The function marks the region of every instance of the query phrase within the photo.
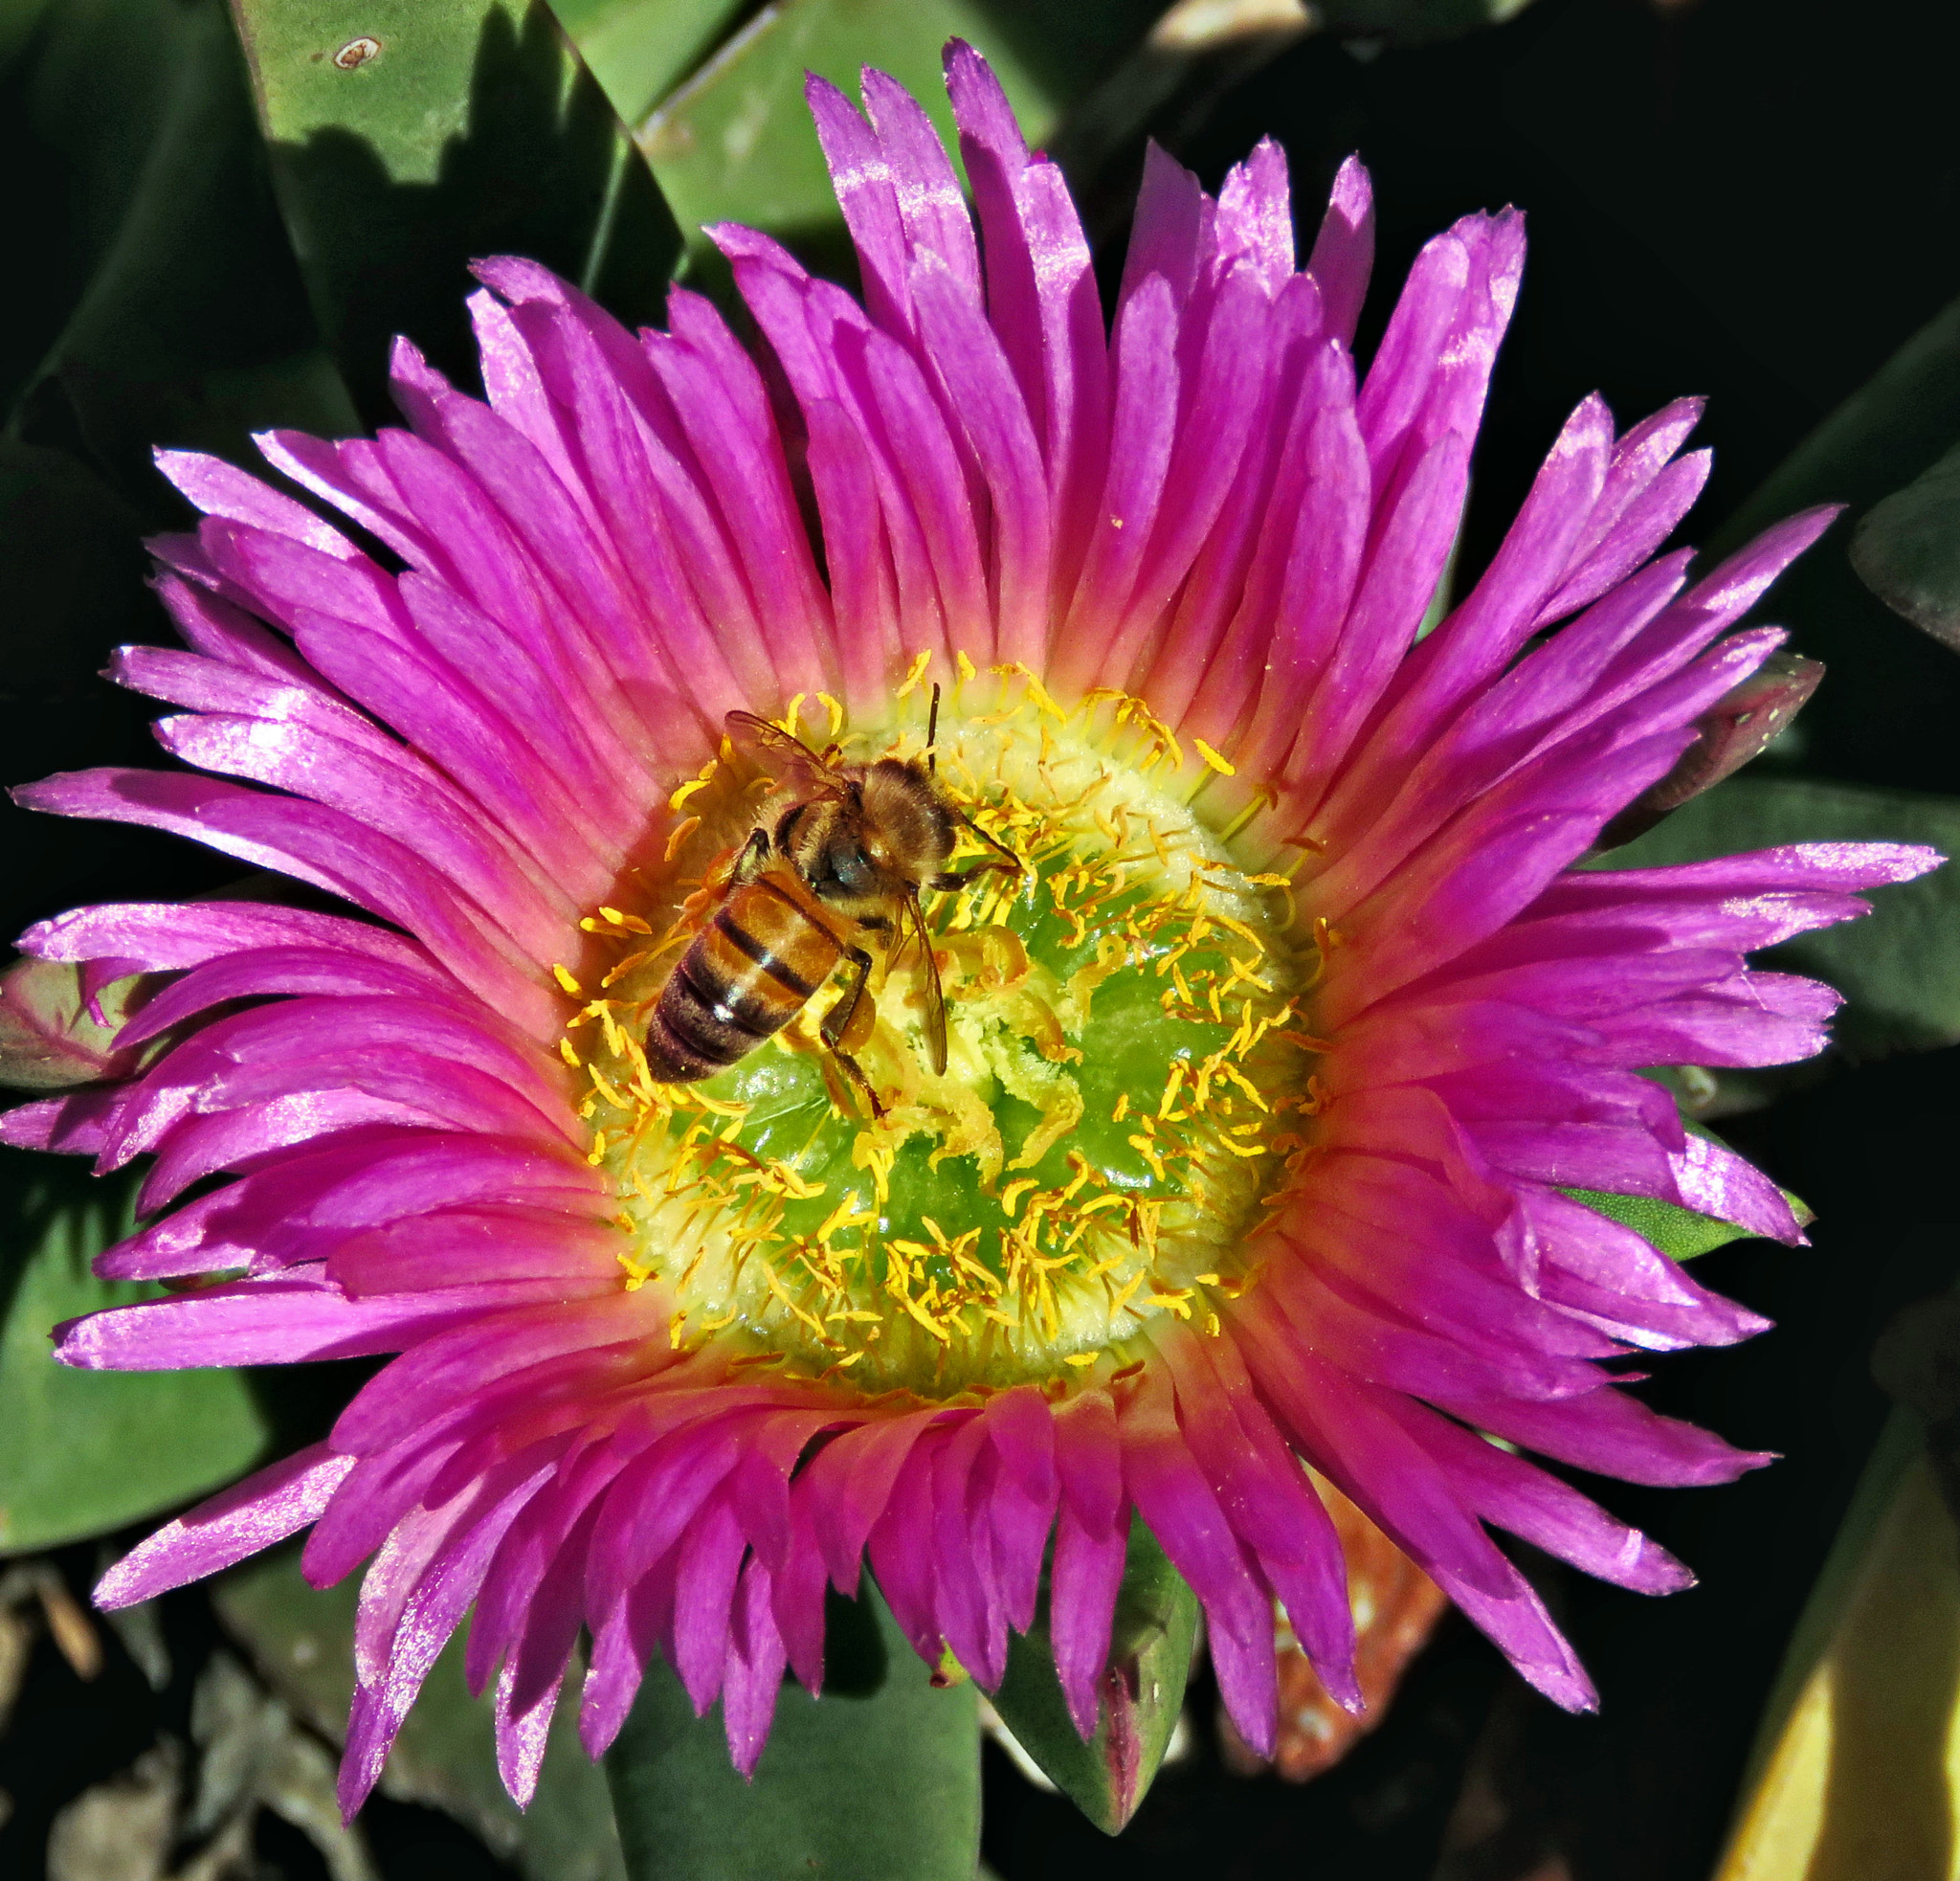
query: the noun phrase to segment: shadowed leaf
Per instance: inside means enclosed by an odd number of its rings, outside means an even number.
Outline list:
[[[1960,447],[1943,457],[1910,484],[1876,504],[1860,523],[1851,542],[1851,559],[1860,577],[1886,605],[1949,647],[1960,652]]]
[[[978,1728],[973,1688],[967,1682],[937,1691],[878,1598],[867,1590],[885,1642],[889,1671],[874,1695],[812,1697],[791,1684],[780,1695],[771,1735],[751,1782],[731,1766],[719,1706],[698,1720],[677,1677],[658,1660],[650,1666],[633,1713],[606,1764],[629,1873],[637,1881],[806,1881],[813,1875],[849,1877],[849,1881],[972,1881],[978,1856],[980,1801]]]
[[[470,258],[503,252],[526,255],[559,271],[630,323],[656,320],[679,243],[672,220],[647,168],[606,97],[540,0],[523,9],[513,0],[380,0],[352,11],[332,0],[234,0],[278,195],[322,326],[367,415],[383,417],[388,342],[407,332],[447,371],[468,373],[473,357],[464,307]]]
[[[555,0],[554,11],[625,123],[635,123],[715,49],[718,39],[750,10],[746,0]]]
[[[1870,916],[1803,935],[1759,957],[1765,966],[1820,977],[1847,996],[1833,1023],[1833,1039],[1855,1058],[1946,1045],[1960,1040],[1960,873],[1949,865],[1916,881],[1876,889]],[[1786,778],[1751,777],[1733,779],[1686,804],[1647,835],[1605,860],[1615,869],[1659,866],[1791,843],[1868,840],[1927,843],[1950,856],[1960,851],[1960,800]]]
[[[353,415],[317,333],[272,195],[242,64],[222,0],[67,0],[47,10],[0,90],[0,143],[10,180],[10,294],[0,339],[0,368],[14,437],[75,452],[156,520],[176,516],[175,503],[148,464],[156,441],[245,454],[249,430],[269,425],[340,426]]]
[[[5,1222],[0,1280],[5,1314],[0,1342],[0,1552],[45,1548],[114,1530],[213,1489],[253,1467],[266,1445],[266,1429],[242,1373],[231,1369],[142,1373],[76,1371],[54,1362],[48,1334],[57,1323],[86,1312],[156,1295],[149,1284],[99,1282],[88,1269],[92,1257],[129,1229],[134,1184],[125,1179],[98,1180],[64,1159],[0,1152],[0,1201]]]
[[[1960,438],[1960,301],[1946,307],[1801,443],[1707,545],[1711,559],[1740,548],[1751,535],[1795,510],[1819,503],[1847,504],[1851,512],[1777,582],[1756,615],[1791,628],[1795,648],[1829,664],[1833,678],[1804,713],[1784,761],[1816,773],[1907,789],[1960,792],[1960,753],[1951,731],[1960,715],[1960,669],[1948,651],[1909,629],[1860,581],[1844,550],[1854,525],[1869,508],[1919,477]]]
[[[1086,1744],[1075,1731],[1055,1668],[1045,1587],[1034,1627],[1011,1642],[1007,1674],[992,1701],[1001,1720],[1032,1759],[1101,1829],[1115,1835],[1131,1819],[1156,1776],[1181,1710],[1195,1635],[1197,1609],[1195,1598],[1140,1520],[1133,1522],[1095,1736]]]

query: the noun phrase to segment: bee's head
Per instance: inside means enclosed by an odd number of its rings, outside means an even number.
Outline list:
[[[818,894],[832,900],[883,902],[914,892],[943,866],[954,844],[954,819],[942,801],[939,789],[921,762],[885,758],[870,765],[818,813],[801,818],[791,844],[791,860]]]

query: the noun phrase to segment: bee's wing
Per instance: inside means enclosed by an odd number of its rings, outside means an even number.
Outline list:
[[[792,773],[815,790],[829,792],[837,788],[835,768],[800,739],[769,722],[746,711],[731,710],[724,717],[729,735],[752,744],[765,754],[790,767]],[[778,784],[790,781],[786,776],[777,778]]]
[[[929,1060],[934,1075],[944,1075],[947,1066],[947,1031],[944,995],[931,940],[917,893],[913,891],[906,894],[904,903],[906,917],[921,948],[924,985],[925,993],[925,1025]]]

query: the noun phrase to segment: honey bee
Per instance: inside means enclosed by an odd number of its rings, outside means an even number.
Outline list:
[[[856,975],[820,1023],[822,1042],[881,1115],[882,1107],[850,1050],[867,1035],[876,1009],[865,998],[872,956],[850,936],[854,929],[919,943],[923,958],[927,1053],[935,1075],[945,1071],[948,1056],[944,994],[920,902],[921,889],[949,889],[985,871],[1024,872],[1018,857],[974,826],[937,780],[935,743],[940,691],[934,686],[925,757],[844,764],[835,744],[819,753],[791,734],[746,711],[726,714],[729,732],[755,744],[784,768],[745,843],[710,883],[721,902],[680,958],[656,999],[643,1045],[653,1076],[665,1082],[700,1082],[741,1061],[795,1017],[842,963]],[[962,872],[946,869],[962,824],[998,853]]]

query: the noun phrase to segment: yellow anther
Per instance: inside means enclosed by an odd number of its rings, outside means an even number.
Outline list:
[[[676,860],[688,839],[701,825],[701,817],[689,816],[677,824],[668,836],[664,849],[664,860],[671,863]]]
[[[914,656],[905,679],[896,690],[895,698],[902,701],[916,689],[931,662],[933,655],[929,649],[921,651]]]
[[[1101,1354],[1072,1354],[1064,1355],[1063,1362],[1071,1366],[1085,1369],[1099,1363]]]
[[[559,986],[568,994],[574,996],[583,996],[583,990],[579,983],[563,964],[554,963],[552,969],[554,978]]]
[[[819,691],[815,696],[824,706],[828,716],[827,737],[834,742],[841,731],[845,719],[845,710],[840,702],[827,692]]]
[[[956,669],[961,683],[971,682],[977,675],[977,670],[967,653],[963,650],[956,650],[955,657]]]
[[[582,1061],[568,1039],[563,1038],[559,1041],[559,1049],[561,1057],[569,1067],[575,1070],[582,1068]]]
[[[1220,754],[1207,742],[1201,738],[1193,737],[1192,744],[1206,765],[1213,771],[1226,776],[1236,775],[1236,768]]]

